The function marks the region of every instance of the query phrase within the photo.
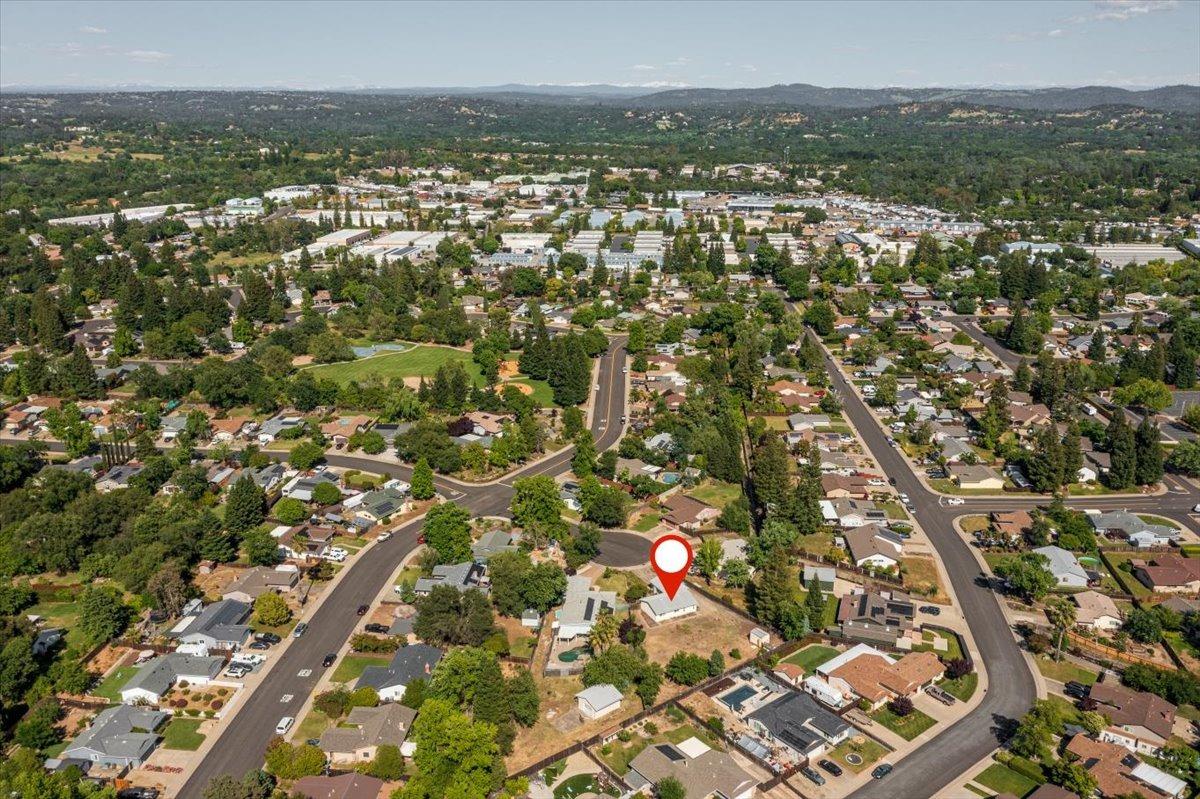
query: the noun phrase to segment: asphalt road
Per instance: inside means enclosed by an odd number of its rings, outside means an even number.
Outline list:
[[[357,626],[356,607],[373,602],[407,554],[416,547],[422,521],[415,520],[395,529],[390,540],[373,546],[346,566],[350,570],[324,599],[310,620],[307,635],[293,642],[261,684],[251,694],[177,794],[184,799],[198,799],[209,781],[220,774],[241,775],[262,765],[265,749],[281,716],[296,716],[322,674],[321,661],[325,654],[338,652]],[[600,361],[591,429],[600,451],[616,444],[622,434],[626,391],[624,339],[614,340]],[[439,479],[438,486],[476,515],[495,515],[507,512],[513,492],[512,483],[517,478],[540,474],[558,475],[570,470],[571,449],[567,449],[495,482],[473,486]],[[599,562],[611,565],[637,565],[649,557],[646,539],[626,533],[606,533]],[[333,465],[377,471],[380,463],[371,459],[330,453],[326,459]],[[392,473],[407,476],[410,470],[396,468]]]

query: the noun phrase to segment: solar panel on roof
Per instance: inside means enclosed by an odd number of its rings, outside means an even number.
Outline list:
[[[663,744],[656,747],[665,757],[674,762],[685,760],[685,756],[677,750],[674,746],[667,744]]]

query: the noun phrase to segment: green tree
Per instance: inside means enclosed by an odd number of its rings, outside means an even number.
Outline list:
[[[279,547],[277,542],[268,531],[256,529],[249,532],[243,537],[243,546],[251,565],[266,566],[276,565],[279,561]]]
[[[654,787],[654,794],[657,799],[686,799],[686,791],[682,783],[676,777],[665,777],[656,783]]]
[[[445,700],[431,699],[425,702],[411,730],[411,737],[417,745],[414,757],[415,774],[397,793],[398,799],[484,799],[503,783],[504,772],[494,726],[485,722],[473,721]]]
[[[303,502],[295,498],[288,497],[279,500],[272,508],[273,515],[281,522],[288,525],[297,525],[308,517],[308,510]]]
[[[1160,481],[1163,475],[1164,455],[1160,440],[1161,436],[1158,426],[1150,421],[1148,416],[1144,416],[1137,429],[1135,436],[1136,463],[1135,478],[1137,485],[1152,485]]]
[[[531,673],[526,669],[518,670],[515,675],[507,680],[507,691],[514,721],[525,727],[530,727],[537,722],[540,704],[538,689]]]
[[[257,597],[254,602],[255,619],[258,624],[269,627],[279,627],[291,620],[292,613],[286,601],[279,594],[272,592],[266,592]]]
[[[433,471],[427,458],[422,455],[416,463],[412,471],[411,491],[414,498],[418,500],[424,500],[431,499],[435,493],[433,478]]]
[[[244,533],[262,523],[265,517],[265,494],[248,475],[243,475],[234,485],[230,491],[225,512],[225,525],[227,529],[236,534]]]
[[[1033,601],[1040,600],[1056,585],[1053,575],[1046,568],[1049,562],[1045,555],[1034,552],[1024,552],[1017,555],[1006,557],[997,564],[994,570],[996,575],[1005,580],[1009,588],[1015,593]]]
[[[1123,413],[1117,413],[1107,428],[1107,435],[1110,453],[1110,467],[1108,473],[1108,482],[1111,488],[1122,489],[1133,485],[1137,475],[1137,456],[1135,434],[1126,421]]]
[[[826,598],[822,592],[819,579],[815,575],[808,584],[804,605],[811,629],[820,630],[824,628],[824,615],[826,603]]]
[[[85,588],[79,599],[79,627],[87,639],[95,644],[111,640],[123,632],[130,619],[130,608],[124,604],[118,591],[113,587],[92,585]]]
[[[310,470],[323,461],[325,457],[324,448],[310,441],[305,441],[294,447],[289,454],[288,459],[292,466],[303,471]]]
[[[721,543],[717,538],[710,537],[703,540],[696,554],[696,564],[700,573],[709,583],[719,573],[723,554]]]
[[[566,506],[559,495],[559,487],[552,477],[543,475],[517,479],[513,482],[514,494],[510,507],[512,518],[515,524],[522,527],[539,524],[549,526],[561,524],[561,515]]]
[[[426,545],[436,554],[437,562],[441,564],[461,563],[469,559],[471,554],[470,512],[453,502],[443,502],[430,509],[424,519],[423,530]]]
[[[377,747],[375,757],[371,762],[361,769],[367,775],[387,781],[395,781],[404,777],[405,769],[404,759],[398,747],[393,744],[382,744]]]

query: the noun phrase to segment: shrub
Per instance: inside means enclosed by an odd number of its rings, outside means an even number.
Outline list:
[[[209,704],[213,711],[219,710],[223,707],[224,703],[221,699],[215,699]]]
[[[646,722],[644,725],[644,729],[647,734],[651,736],[655,736],[659,733],[659,729],[655,723],[651,722]]]
[[[181,680],[178,682],[178,686],[180,689],[186,689],[190,686],[187,680]],[[188,691],[184,690],[185,695]]]
[[[906,696],[900,696],[888,703],[888,709],[895,715],[902,718],[911,714],[915,708],[911,699]]]

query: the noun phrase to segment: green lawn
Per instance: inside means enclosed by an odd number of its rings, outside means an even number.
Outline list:
[[[965,701],[969,700],[977,688],[979,676],[975,671],[963,677],[955,679],[946,679],[937,684],[938,686],[960,700]]]
[[[1038,783],[1000,763],[993,763],[972,780],[998,793],[1008,793],[1021,798],[1038,787]]]
[[[688,493],[695,498],[706,503],[722,509],[730,502],[736,499],[742,493],[741,485],[712,480],[708,480],[697,486]]]
[[[1063,683],[1070,681],[1076,681],[1086,685],[1092,685],[1097,681],[1098,673],[1067,660],[1056,661],[1040,656],[1035,658],[1036,665],[1042,675],[1050,679]]]
[[[139,667],[130,665],[116,669],[98,686],[91,691],[92,695],[101,697],[114,702],[120,702],[119,691],[131,678],[137,672]]]
[[[343,384],[353,381],[361,382],[372,375],[389,382],[392,378],[431,377],[441,365],[457,361],[463,365],[467,373],[476,384],[483,385],[481,373],[470,352],[433,345],[417,345],[403,352],[387,352],[359,360],[310,367],[313,377],[321,379],[331,379]],[[520,377],[510,381],[531,386],[533,390],[532,396],[544,405],[553,405],[553,394],[547,382]]]
[[[806,674],[813,672],[816,668],[839,654],[837,649],[819,644],[812,644],[798,651],[787,658],[783,662],[797,665],[804,669]]]
[[[1133,559],[1145,559],[1145,555],[1134,552],[1126,553],[1104,553],[1105,564],[1111,564],[1110,570],[1125,592],[1130,594],[1136,599],[1147,599],[1152,595],[1152,591],[1148,588],[1130,572],[1125,571],[1119,568],[1123,562]]]
[[[931,630],[922,630],[923,641],[928,642],[913,647],[913,651],[932,651],[947,660],[963,658],[963,654],[956,636]],[[943,651],[936,650],[932,643],[936,637],[946,640],[947,648]]]
[[[293,734],[293,739],[300,743],[310,739],[318,739],[321,735],[331,724],[331,720],[320,710],[312,709],[298,725]]]
[[[163,732],[163,746],[167,749],[195,751],[202,745],[206,736],[197,732],[202,720],[177,718],[170,721]]]
[[[887,755],[889,750],[877,741],[865,736],[855,736],[856,738],[861,737],[863,741],[860,745],[854,739],[848,740],[839,745],[830,753],[831,757],[850,771],[854,773],[859,773]],[[855,765],[849,762],[846,757],[850,752],[859,755],[863,760],[862,764]]]
[[[349,654],[339,663],[331,678],[333,682],[349,682],[357,679],[367,667],[374,665],[386,666],[390,659],[388,656],[357,654]]]
[[[636,522],[632,525],[631,529],[643,533],[647,533],[660,523],[661,517],[659,513],[653,511],[642,514]]]
[[[585,793],[601,793],[594,779],[594,775],[584,773],[575,775],[565,780],[554,789],[553,795],[554,799],[572,799]]]
[[[916,709],[904,717],[897,716],[885,706],[871,715],[873,720],[899,735],[907,741],[911,741],[932,727],[936,723],[934,719],[921,711]]]
[[[724,749],[720,741],[708,730],[699,728],[692,724],[686,723],[648,739],[637,735],[628,743],[614,740],[598,748],[596,752],[600,759],[617,774],[625,774],[629,769],[629,763],[648,746],[655,743],[671,742],[676,744],[695,736],[713,749]]]
[[[45,620],[45,626],[59,628],[65,630],[65,641],[67,646],[72,647],[84,648],[86,643],[85,638],[78,624],[79,609],[75,602],[41,602],[29,608],[25,613],[40,616]]]
[[[518,638],[510,644],[510,654],[514,657],[526,659],[531,658],[536,647],[537,638],[533,636],[523,636]]]

